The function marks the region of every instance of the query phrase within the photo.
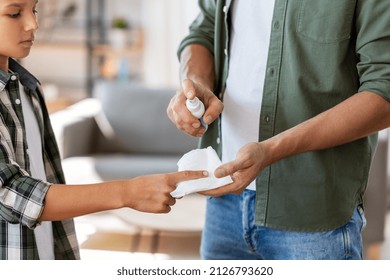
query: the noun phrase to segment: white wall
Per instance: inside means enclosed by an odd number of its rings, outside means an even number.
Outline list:
[[[57,83],[61,86],[77,87],[81,87],[85,85],[86,77],[86,63],[87,55],[86,48],[81,45],[64,46],[58,45],[54,46],[46,45],[42,45],[35,48],[33,48],[29,56],[23,60],[23,65],[40,80],[44,82]]]
[[[144,75],[145,81],[149,84],[157,86],[161,85],[172,86],[177,86],[178,82],[178,77],[179,65],[176,53],[179,44],[181,40],[188,32],[189,25],[197,15],[199,10],[197,4],[197,0],[166,0],[162,1],[150,0],[143,0],[143,15],[145,30]]]

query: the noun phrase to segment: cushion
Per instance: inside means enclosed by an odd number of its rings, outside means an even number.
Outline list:
[[[96,84],[95,91],[95,95],[102,103],[102,114],[97,121],[100,126],[102,131],[107,133],[106,137],[114,138],[128,152],[132,152],[152,154],[183,154],[197,147],[198,139],[185,134],[177,129],[167,116],[166,111],[170,100],[175,93],[175,90],[170,88],[160,88],[156,89],[125,82],[117,82],[103,81]]]

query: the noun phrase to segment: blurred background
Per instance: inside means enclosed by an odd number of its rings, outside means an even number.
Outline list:
[[[189,23],[193,20],[198,12],[197,0],[165,0],[161,1],[149,0],[112,0],[108,1],[100,0],[41,0],[39,4],[39,16],[40,27],[34,47],[30,56],[24,60],[24,64],[46,84],[50,87],[48,99],[60,97],[71,100],[91,96],[94,83],[97,79],[117,79],[139,81],[151,86],[177,86],[178,78],[178,63],[176,55],[176,50],[181,38],[187,33]]]
[[[129,178],[150,173],[171,172],[177,169],[176,163],[183,154],[197,147],[197,140],[178,132],[166,117],[166,109],[171,98],[179,86],[178,71],[179,64],[176,53],[180,40],[187,34],[189,25],[199,12],[196,0],[40,0],[38,8],[40,27],[36,41],[29,57],[20,62],[42,82],[46,100],[63,159],[65,173],[68,183],[86,183]],[[83,259],[113,258],[138,259],[199,259],[199,246],[204,214],[205,198],[197,195],[191,195],[179,200],[169,215],[154,215],[123,209],[83,216],[75,220]],[[371,259],[390,259],[389,173],[389,134],[386,129],[380,133],[380,143],[370,181],[370,192],[366,203],[367,213],[370,217],[365,236],[365,257]]]

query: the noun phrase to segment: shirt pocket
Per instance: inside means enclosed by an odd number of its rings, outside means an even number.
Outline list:
[[[356,0],[300,0],[300,7],[297,32],[303,36],[319,43],[328,44],[335,43],[350,39],[353,27]]]

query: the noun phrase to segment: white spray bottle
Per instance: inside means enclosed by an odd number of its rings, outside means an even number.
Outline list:
[[[203,118],[203,117],[205,110],[204,104],[198,99],[200,98],[195,97],[195,98],[191,100],[189,99],[186,100],[186,106],[187,108],[191,113],[194,117],[198,118],[202,125],[203,126],[207,129],[208,127],[208,125],[204,123]]]

